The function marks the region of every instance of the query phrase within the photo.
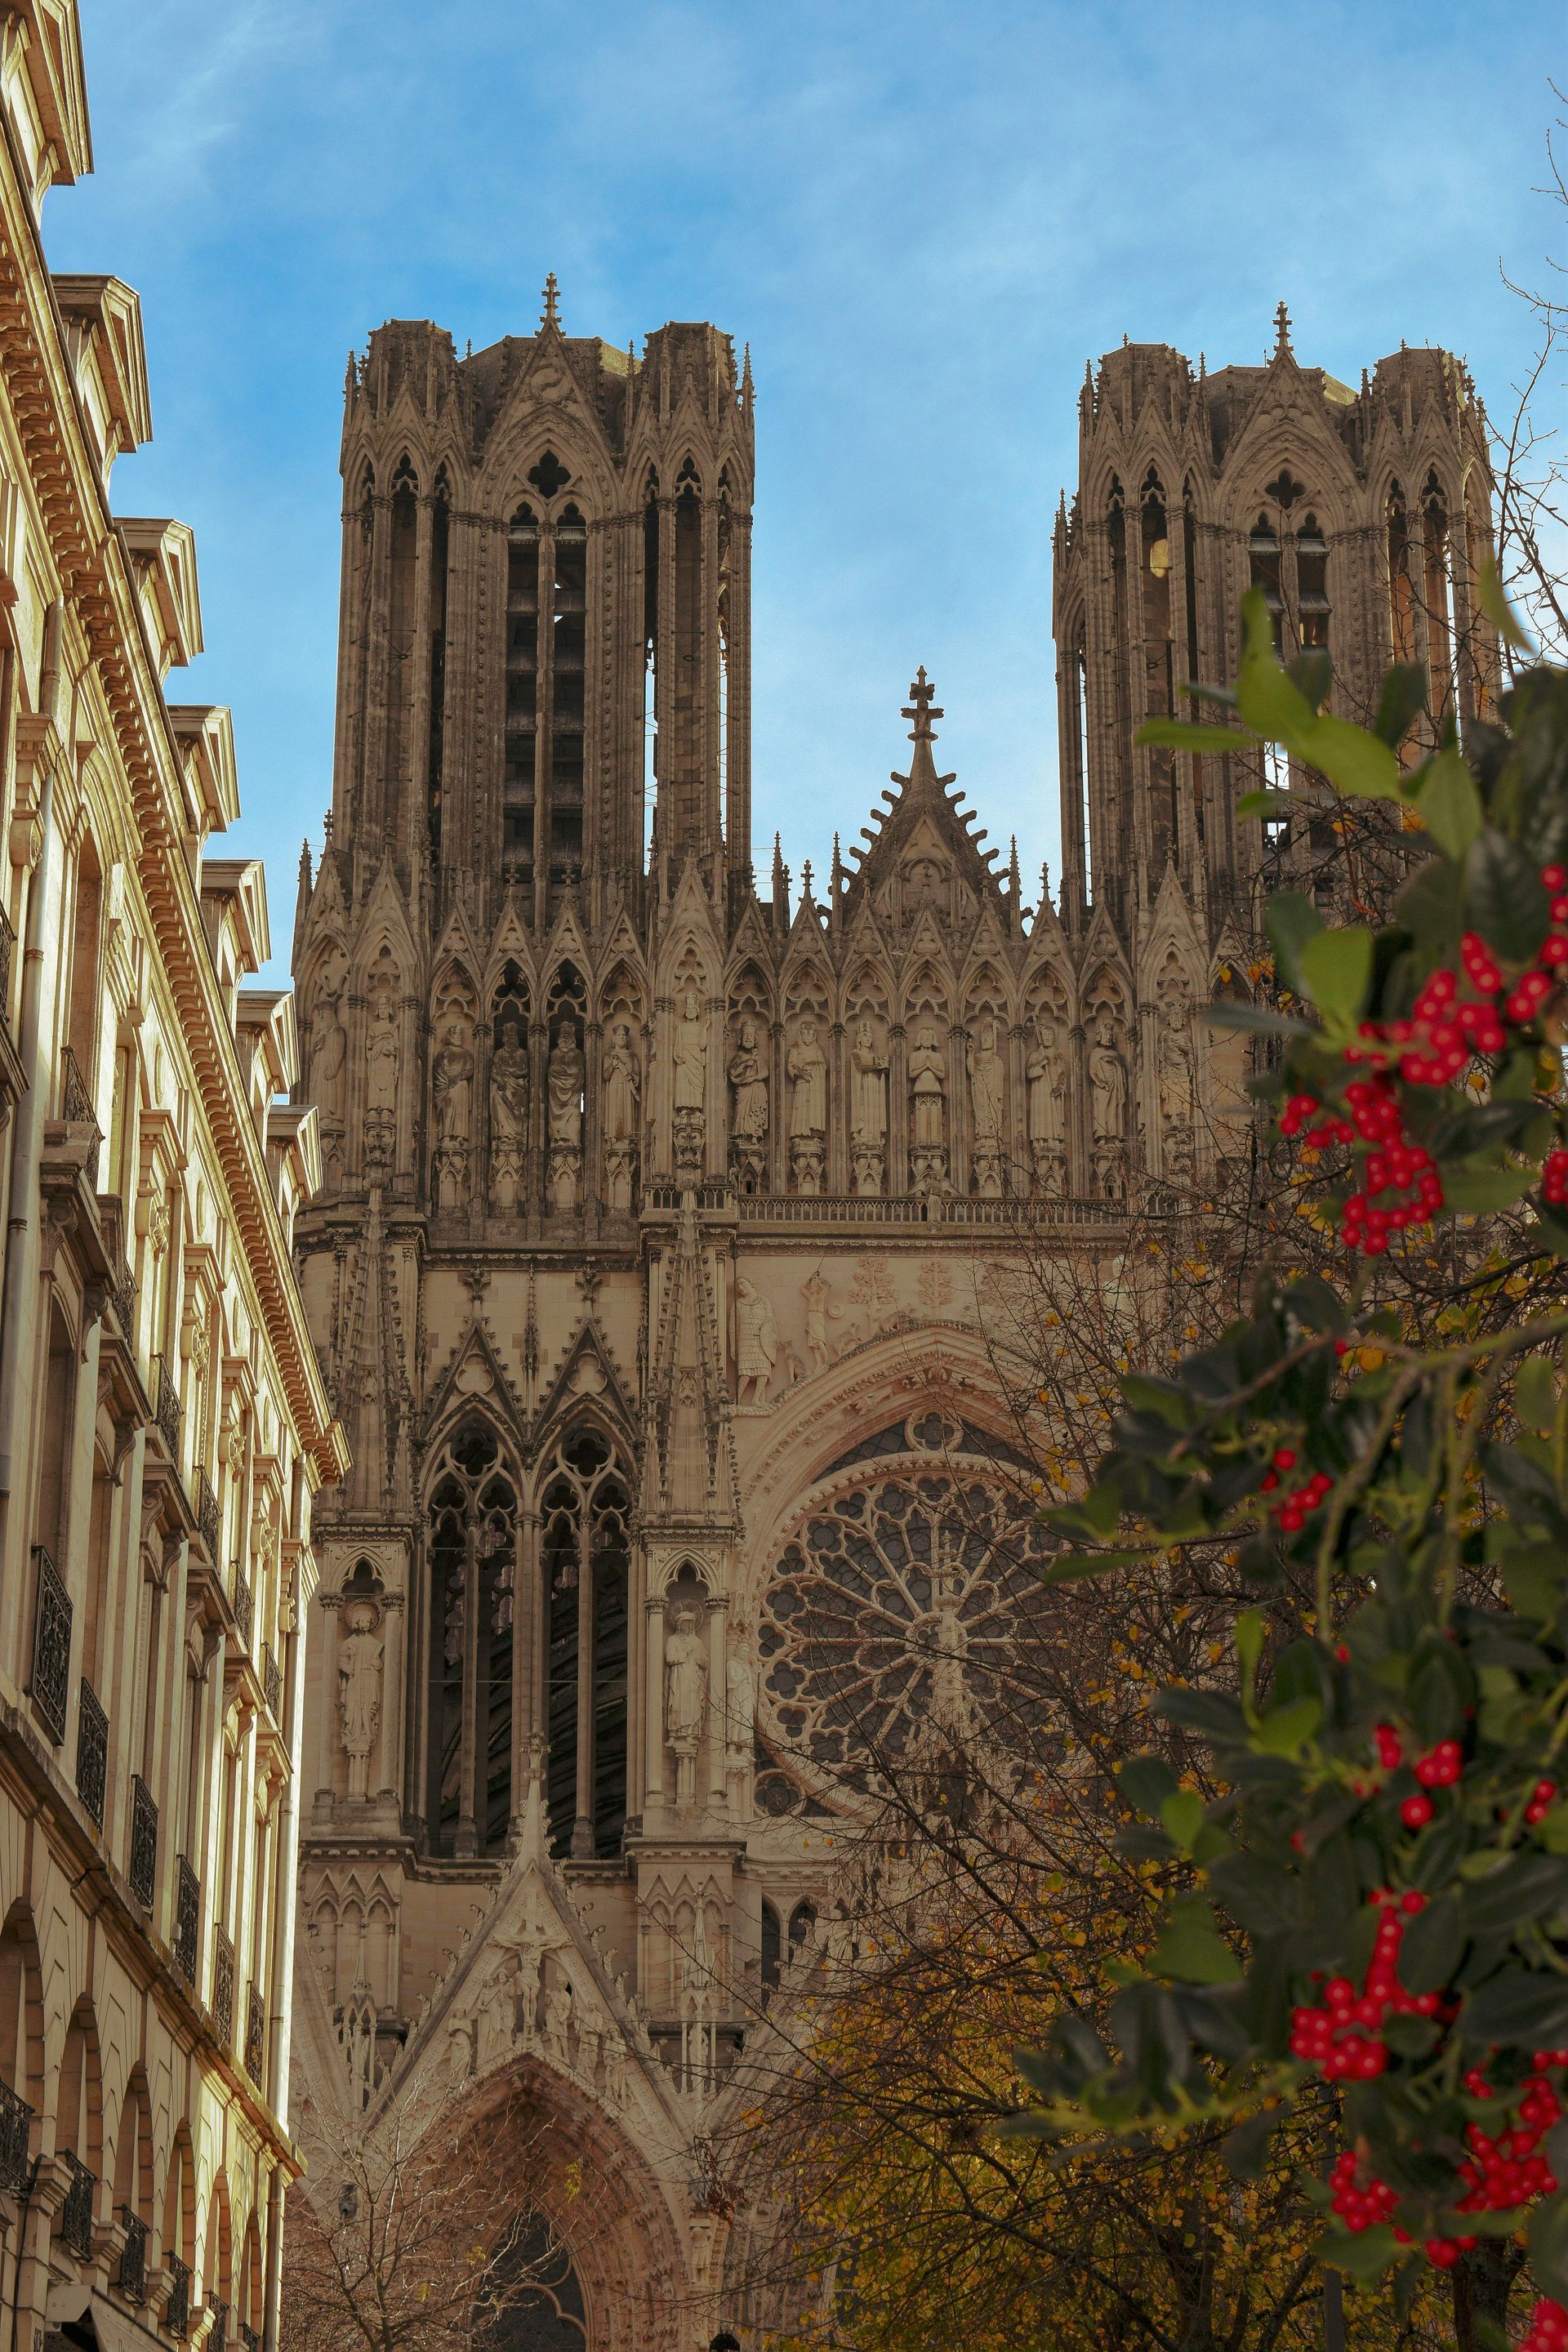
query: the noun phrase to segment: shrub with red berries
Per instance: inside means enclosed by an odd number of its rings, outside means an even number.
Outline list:
[[[1147,1969],[1119,1982],[1107,2038],[1088,2016],[1063,2015],[1047,2051],[1019,2059],[1039,2105],[1017,2125],[1065,2142],[1227,2121],[1234,2169],[1256,2172],[1283,2117],[1331,2096],[1339,2140],[1328,2173],[1301,2182],[1324,2210],[1321,2257],[1357,2281],[1456,2269],[1487,2238],[1522,2236],[1536,2292],[1521,2347],[1568,2351],[1568,1311],[1506,1325],[1463,1296],[1439,1349],[1408,1343],[1394,1310],[1369,1298],[1370,1267],[1415,1232],[1458,1219],[1479,1267],[1505,1211],[1511,1265],[1568,1258],[1568,672],[1528,671],[1490,721],[1414,766],[1399,760],[1408,708],[1393,693],[1371,733],[1326,714],[1323,664],[1279,669],[1262,599],[1250,597],[1235,727],[1158,723],[1147,739],[1195,751],[1269,739],[1342,793],[1402,800],[1430,845],[1382,930],[1331,927],[1308,899],[1276,895],[1268,910],[1286,1011],[1215,1008],[1215,1016],[1275,1034],[1279,1066],[1256,1084],[1346,1258],[1342,1282],[1264,1272],[1247,1316],[1172,1371],[1127,1373],[1114,1441],[1080,1499],[1049,1515],[1066,1548],[1050,1572],[1058,1583],[1184,1554],[1225,1555],[1258,1598],[1235,1622],[1235,1672],[1161,1693],[1160,1712],[1207,1747],[1215,1794],[1204,1802],[1152,1754],[1122,1767],[1123,1846],[1160,1890]]]

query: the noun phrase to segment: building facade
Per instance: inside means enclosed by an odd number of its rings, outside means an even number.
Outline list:
[[[300,2169],[285,2113],[303,1633],[313,1589],[310,1497],[344,1465],[291,1269],[291,1224],[319,1173],[315,1115],[283,1100],[298,1076],[291,997],[245,987],[269,951],[260,866],[204,854],[238,811],[228,712],[165,699],[168,675],[202,648],[193,536],[183,523],[113,514],[113,461],[152,433],[138,298],[116,278],[50,275],[39,232],[46,193],[92,165],[75,0],[14,0],[0,9],[0,2289],[14,2345],[258,2342],[277,2304],[282,2189]]]
[[[1268,365],[1205,380],[1163,349],[1110,354],[1085,395],[1082,488],[1057,538],[1067,818],[1061,901],[1032,907],[937,761],[938,706],[921,671],[904,710],[910,749],[855,856],[793,894],[780,856],[760,881],[751,864],[748,703],[752,404],[749,370],[710,325],[666,324],[637,353],[563,332],[552,283],[538,331],[464,358],[426,321],[380,328],[346,384],[341,676],[333,805],[320,863],[304,863],[295,938],[304,1100],[320,1116],[323,1185],[295,1227],[307,1310],[354,1466],[318,1511],[323,1573],[310,1623],[298,2011],[302,2129],[415,2127],[496,2077],[525,2082],[548,2130],[533,2187],[572,2257],[519,2346],[685,2347],[753,2320],[704,2157],[739,2045],[808,1964],[876,1741],[933,1712],[1016,1632],[1021,1599],[1004,1563],[1040,1540],[997,1370],[994,1289],[1017,1245],[1114,1255],[1133,1192],[1203,1181],[1245,1113],[1237,1045],[1203,1011],[1237,976],[1268,867],[1229,815],[1243,781],[1135,751],[1131,730],[1190,674],[1230,675],[1238,588],[1277,580],[1280,627],[1334,648],[1347,706],[1405,641],[1448,658],[1388,549],[1462,608],[1457,533],[1485,531],[1485,446],[1469,388],[1441,353],[1385,361],[1358,400],[1279,347]],[[1407,536],[1391,537],[1396,470]]]

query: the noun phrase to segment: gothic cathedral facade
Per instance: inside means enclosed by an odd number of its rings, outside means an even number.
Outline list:
[[[318,1508],[322,1580],[311,1623],[296,2043],[306,2144],[314,2111],[423,2116],[502,2068],[526,2075],[556,2137],[544,2198],[573,2256],[538,2342],[687,2347],[747,2319],[729,2222],[700,2162],[738,2047],[824,1933],[836,1840],[853,1829],[867,1745],[943,1704],[942,1675],[1006,1633],[1008,1557],[1037,1538],[985,1326],[987,1272],[1019,1244],[1109,1254],[1146,1187],[1198,1187],[1247,1118],[1238,1043],[1204,1008],[1245,980],[1262,898],[1312,846],[1235,819],[1243,764],[1139,749],[1140,721],[1176,709],[1184,682],[1234,674],[1239,593],[1261,584],[1288,649],[1331,647],[1338,705],[1354,715],[1394,656],[1430,665],[1433,711],[1474,714],[1492,688],[1470,598],[1490,527],[1485,426],[1464,372],[1444,352],[1402,350],[1352,390],[1295,360],[1285,319],[1267,361],[1207,375],[1165,346],[1123,346],[1083,390],[1079,494],[1057,522],[1055,596],[1063,816],[1059,891],[1033,908],[936,760],[938,707],[922,671],[904,709],[910,749],[858,853],[817,891],[752,866],[750,755],[752,383],[714,327],[668,323],[637,352],[563,332],[552,283],[539,330],[464,358],[426,321],[380,328],[346,383],[340,687],[332,811],[319,863],[302,872],[294,953],[303,1066],[321,1124],[323,1184],[297,1226],[300,1283],[353,1468]],[[575,2220],[563,2186],[573,2161],[594,2168],[594,2213]]]

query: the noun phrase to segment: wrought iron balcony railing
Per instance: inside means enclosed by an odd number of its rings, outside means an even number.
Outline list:
[[[4,2082],[0,2080],[0,2189],[19,2189],[26,2185],[29,2171],[30,2131],[34,2110]]]
[[[232,1605],[241,1640],[247,1652],[252,1649],[254,1633],[254,1599],[249,1582],[239,1560],[232,1564]]]
[[[248,1990],[247,2010],[244,2062],[247,2072],[258,2088],[263,2083],[266,2030],[265,2003],[258,1988],[252,1983]]]
[[[154,1388],[154,1423],[163,1436],[171,1458],[177,1465],[180,1462],[183,1414],[175,1370],[167,1358],[160,1353],[153,1360]]]
[[[147,2225],[129,2208],[121,2208],[121,2218],[126,2232],[116,2281],[119,2291],[130,2301],[139,2305],[146,2300],[146,2253],[148,2235]]]
[[[29,1696],[53,1743],[59,1746],[65,1736],[73,1612],[71,1601],[46,1548],[35,1544],[36,1597],[32,1661]]]
[[[187,1857],[182,1853],[177,1860],[174,1931],[173,1950],[176,1969],[191,1990],[195,1990],[198,1953],[200,1908],[200,1883]]]
[[[86,1165],[89,1184],[96,1192],[101,1139],[91,1097],[74,1054],[68,1046],[62,1050],[60,1060],[60,1116],[67,1123],[90,1126],[93,1130],[93,1139]]]
[[[70,2175],[62,2206],[59,2234],[67,2248],[82,2263],[91,2262],[93,2252],[92,2237],[94,2194],[98,2178],[68,2149],[60,2152]]]
[[[214,1933],[214,1972],[212,2012],[225,2048],[233,2049],[236,1974],[235,1955],[232,1940],[220,1927]]]
[[[269,1644],[263,1643],[262,1655],[263,1665],[262,1677],[266,1702],[275,1722],[281,1725],[282,1678],[278,1662]]]
[[[155,1892],[159,1809],[147,1785],[139,1773],[132,1778],[132,1813],[128,1876],[132,1894],[145,1907],[152,1908]]]
[[[191,2294],[191,2269],[181,2258],[169,2256],[167,2265],[171,2279],[171,2288],[165,2307],[163,2323],[169,2333],[180,2340],[187,2339],[190,2329]]]
[[[217,1496],[206,1471],[199,1468],[196,1478],[195,1507],[199,1536],[213,1564],[216,1566],[221,1540],[221,1516]]]
[[[109,1727],[106,1715],[89,1681],[83,1675],[79,1685],[76,1777],[78,1793],[84,1810],[100,1831],[104,1825]]]
[[[227,2326],[229,2308],[227,2304],[219,2297],[208,2295],[205,2307],[212,2316],[205,2342],[204,2352],[226,2352]]]
[[[241,2321],[238,2325],[238,2332],[245,2352],[258,2352],[261,2339],[259,2332],[246,2322]]]
[[[10,1028],[10,983],[16,936],[13,927],[4,909],[0,908],[0,1021]]]

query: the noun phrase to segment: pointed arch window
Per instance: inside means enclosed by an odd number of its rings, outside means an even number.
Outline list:
[[[542,1568],[547,1642],[548,1811],[552,1851],[561,1855],[615,1857],[619,1853],[626,1810],[626,1772],[630,1479],[610,1440],[595,1425],[581,1427],[562,1441],[541,1489]]]
[[[1112,478],[1107,514],[1107,536],[1110,564],[1113,613],[1111,657],[1114,667],[1113,800],[1107,813],[1121,840],[1128,839],[1131,830],[1130,783],[1131,766],[1131,618],[1128,572],[1128,532],[1124,495],[1120,481]]]
[[[1415,659],[1415,600],[1408,513],[1404,494],[1398,482],[1392,483],[1386,499],[1385,523],[1393,658],[1401,663]]]
[[[1438,726],[1454,712],[1456,702],[1455,652],[1456,643],[1448,504],[1435,469],[1427,476],[1422,497],[1423,550],[1425,571],[1424,597],[1429,677],[1429,709]]]
[[[1151,467],[1143,484],[1140,508],[1140,568],[1144,667],[1144,717],[1152,719],[1170,718],[1174,713],[1174,648],[1172,629],[1172,551],[1167,501],[1157,473]],[[1174,752],[1168,749],[1154,749],[1150,754],[1152,856],[1156,872],[1177,845]]]
[[[541,536],[532,509],[523,503],[512,516],[508,536],[505,768],[503,778],[503,869],[507,879],[523,885],[532,883],[537,785],[540,645],[539,566]]]
[[[1296,541],[1297,593],[1300,642],[1303,648],[1327,649],[1330,642],[1329,545],[1315,514],[1309,513],[1303,519]]]
[[[1185,670],[1187,683],[1198,681],[1204,674],[1200,646],[1197,577],[1197,547],[1198,525],[1190,477],[1184,484],[1182,515],[1183,602],[1184,621]],[[1193,810],[1197,842],[1202,845],[1205,836],[1204,755],[1197,753],[1192,757]]]
[[[427,1541],[429,1622],[427,1819],[436,1850],[446,1855],[484,1855],[504,1852],[511,1817],[512,1685],[516,1490],[493,1430],[480,1421],[461,1427],[443,1450],[430,1496]]]
[[[426,780],[428,824],[432,851],[439,854],[444,781],[444,718],[447,589],[448,585],[450,488],[445,466],[437,475],[431,510],[429,604],[428,734]]]

